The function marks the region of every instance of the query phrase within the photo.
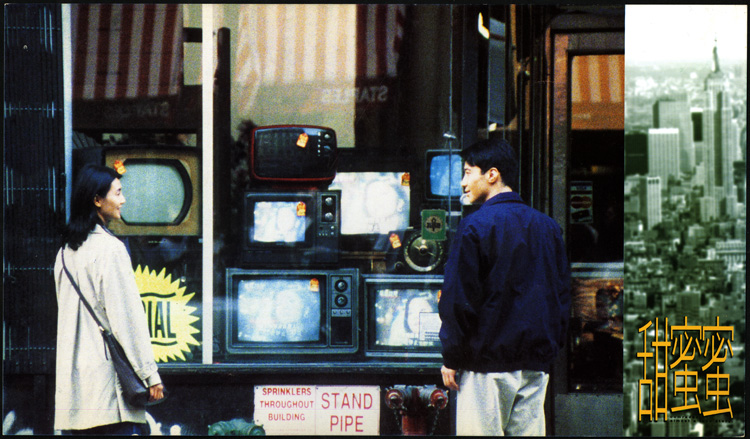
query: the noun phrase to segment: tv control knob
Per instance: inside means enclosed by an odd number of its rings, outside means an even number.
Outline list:
[[[334,220],[335,218],[333,213],[332,213],[329,212],[324,214],[324,220],[329,222]]]
[[[334,198],[329,196],[327,197],[325,197],[323,201],[326,206],[333,206],[334,204]]]
[[[332,145],[325,144],[324,146],[323,144],[320,150],[320,154],[323,156],[331,156],[333,153],[333,148],[330,146]]]
[[[348,303],[348,299],[346,296],[342,295],[337,295],[335,299],[335,302],[336,306],[341,307],[343,307],[347,305]]]
[[[345,280],[341,279],[340,279],[335,282],[334,287],[337,291],[342,292],[346,291],[348,288],[348,284]]]

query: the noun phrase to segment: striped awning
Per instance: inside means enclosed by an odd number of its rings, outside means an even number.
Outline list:
[[[257,5],[242,5],[240,9],[235,80],[244,85],[267,84],[279,85],[306,82],[333,81],[352,81],[356,78],[396,77],[406,6],[389,4],[354,5],[336,4],[261,4]]]
[[[178,94],[182,81],[183,20],[181,4],[72,4],[71,9],[73,56],[73,98],[79,100],[92,100],[155,97]]]
[[[589,55],[577,56],[573,57],[571,79],[572,129],[624,129],[624,54],[617,55]]]

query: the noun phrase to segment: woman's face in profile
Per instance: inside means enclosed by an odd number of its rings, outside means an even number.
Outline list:
[[[103,198],[96,196],[94,201],[99,217],[106,223],[114,219],[121,219],[121,214],[120,210],[126,199],[122,193],[122,185],[119,178],[115,178],[111,184],[107,195]]]

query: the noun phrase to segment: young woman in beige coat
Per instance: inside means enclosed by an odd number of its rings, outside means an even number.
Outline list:
[[[87,165],[80,172],[72,192],[70,221],[67,228],[63,247],[57,255],[54,271],[58,304],[58,328],[56,352],[56,382],[54,428],[65,434],[145,434],[145,409],[131,406],[123,398],[121,388],[98,327],[64,272],[60,255],[65,251],[65,264],[99,319],[118,339],[136,372],[149,388],[151,402],[164,398],[163,389],[151,345],[146,318],[137,287],[130,258],[123,243],[107,229],[106,224],[111,220],[120,218],[120,208],[125,202],[118,172],[103,166]]]

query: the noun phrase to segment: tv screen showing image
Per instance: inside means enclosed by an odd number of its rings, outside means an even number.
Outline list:
[[[321,329],[321,296],[320,287],[316,278],[302,277],[288,277],[276,279],[246,279],[239,282],[237,296],[237,337],[238,341],[258,343],[265,342],[280,343],[321,342],[324,335]]]
[[[463,174],[462,159],[458,153],[452,153],[447,150],[435,150],[427,152],[427,173],[428,177],[427,194],[427,198],[431,199],[452,197],[457,199],[462,195],[461,181]]]
[[[385,288],[377,291],[375,299],[375,345],[380,346],[400,347],[411,346],[437,346],[439,342],[440,321],[437,308],[437,291],[433,290],[413,289],[393,289]]]
[[[329,189],[341,189],[341,235],[351,235],[386,234],[394,230],[405,230],[409,225],[410,203],[410,190],[408,173],[402,172],[361,172],[357,173],[343,172],[337,174]]]
[[[226,268],[225,343],[227,358],[233,361],[246,361],[245,356],[257,356],[276,360],[296,362],[322,355],[353,355],[358,351],[360,330],[358,309],[359,273],[357,269],[258,269]]]
[[[418,276],[380,274],[363,276],[367,302],[367,356],[427,356],[431,357],[440,355],[440,345],[439,333],[441,322],[438,311],[438,302],[443,280],[440,275]]]
[[[244,193],[241,217],[241,237],[239,257],[237,263],[247,267],[260,268],[268,267],[302,268],[314,266],[330,266],[337,263],[339,257],[340,217],[340,191],[314,191],[256,191]]]
[[[271,243],[269,242],[299,243],[304,241],[306,236],[307,222],[306,204],[302,201],[259,201],[254,204],[254,225],[250,239],[255,242]]]

